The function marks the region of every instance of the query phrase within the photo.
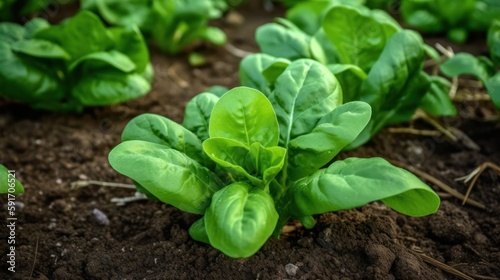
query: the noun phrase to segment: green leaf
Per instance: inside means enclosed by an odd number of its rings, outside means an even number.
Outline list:
[[[124,175],[129,177],[136,182],[161,201],[172,205],[186,212],[197,214],[203,214],[208,206],[214,193],[222,187],[222,182],[209,170],[199,164],[194,160],[178,151],[159,144],[136,140],[132,140],[121,143],[112,150],[109,155],[109,161],[111,165],[115,170]]]
[[[426,75],[421,70],[422,64],[424,57],[422,39],[416,32],[406,31],[400,31],[390,38],[385,47],[383,52],[368,74],[361,87],[360,92],[360,100],[368,103],[372,106],[373,114],[371,125],[367,126],[366,133],[372,136],[382,128],[388,124],[404,122],[409,120],[414,113],[430,84]],[[365,138],[364,133],[359,136]],[[356,145],[363,144],[356,141]]]
[[[362,69],[355,65],[347,64],[333,64],[327,66],[329,70],[333,73],[339,82],[341,86],[343,94],[343,102],[345,103],[351,101],[359,100],[359,93],[362,83],[367,77],[367,75]]]
[[[399,27],[393,23],[387,20],[380,20],[380,16],[376,16],[368,11],[346,6],[334,6],[325,16],[322,25],[326,35],[331,41],[337,50],[342,64],[352,64],[356,65],[367,72],[378,58],[389,38],[398,31]]]
[[[182,125],[196,135],[197,135],[200,140],[203,141],[209,138],[209,123],[213,108],[219,99],[216,95],[209,92],[205,92],[200,94],[199,94],[189,101],[185,108],[185,112],[183,121]]]
[[[61,79],[58,77],[57,68],[54,64],[53,68],[45,62],[37,59],[25,56],[20,56],[13,51],[8,43],[0,41],[0,83],[2,86],[0,90],[1,94],[20,102],[26,102],[49,101],[61,99],[64,95],[64,91]]]
[[[25,34],[23,26],[22,26],[18,24],[7,22],[0,22],[0,42],[2,42],[6,44],[7,45],[12,43],[15,42],[23,40]]]
[[[95,73],[89,73],[85,76],[80,78],[77,84],[73,87],[72,96],[85,106],[104,106],[121,102],[137,98],[146,94],[150,91],[151,87],[149,81],[139,74],[129,74],[121,72],[117,70],[100,71]]]
[[[129,27],[125,28],[115,28],[109,29],[114,38],[114,50],[119,52],[127,56],[135,65],[137,72],[141,72],[145,71],[148,65],[150,65],[150,57],[148,47],[144,38],[140,30],[136,27]]]
[[[488,30],[487,39],[487,43],[489,50],[491,59],[497,67],[500,67],[500,20],[495,20],[493,22]]]
[[[268,97],[272,90],[270,84],[267,80],[262,73],[266,68],[273,64],[276,58],[267,54],[259,53],[257,54],[252,54],[247,56],[240,61],[239,72],[240,82],[242,86],[245,86],[257,89],[263,93]]]
[[[151,16],[151,12],[150,1],[138,0],[129,0],[125,1],[121,0],[84,0],[82,3],[82,9],[89,9],[93,11],[98,11],[101,16],[110,24],[122,26],[134,26],[143,27]]]
[[[500,72],[497,72],[497,73],[486,81],[485,86],[490,96],[493,103],[497,109],[500,109]]]
[[[22,184],[17,180],[15,172],[9,172],[9,168],[8,170],[4,165],[0,164],[0,194],[7,194],[7,193],[16,195],[24,192],[24,188]]]
[[[197,136],[187,129],[171,120],[159,115],[145,113],[133,118],[125,127],[120,138],[122,142],[133,140],[140,140],[163,145],[176,150],[192,158],[202,165],[206,162],[206,158],[203,156],[202,143],[197,137]]]
[[[262,52],[273,56],[285,58],[290,60],[294,60],[302,58],[310,58],[311,56],[309,46],[310,36],[305,33],[296,27],[290,22],[288,22],[286,27],[277,23],[271,23],[263,25],[257,28],[256,33],[256,40]],[[280,20],[284,21],[286,20],[282,19]]]
[[[431,85],[428,91],[423,98],[420,103],[420,107],[426,112],[432,115],[439,116],[455,116],[457,113],[456,109],[449,95],[451,84],[448,80],[438,76],[430,76]]]
[[[273,200],[269,194],[257,188],[253,188],[247,184],[239,182],[240,183],[234,183],[222,189],[215,194],[205,216],[205,225],[209,240],[211,245],[225,254],[234,258],[243,258],[251,256],[259,250],[271,235],[278,219],[278,214],[275,209]]]
[[[366,103],[358,101],[354,101],[337,107],[331,112],[323,117],[314,129],[309,133],[298,137],[292,140],[289,145],[288,176],[291,180],[296,180],[309,175],[316,171],[332,160],[340,151],[354,140],[369,122],[371,115],[371,107]]]
[[[315,34],[321,27],[321,22],[324,15],[329,9],[328,9],[335,1],[304,1],[292,7],[286,11],[286,18],[295,24],[299,28],[311,36]]]
[[[290,189],[296,209],[295,215],[303,216],[354,208],[375,201],[380,200],[388,206],[401,213],[411,216],[424,216],[436,212],[439,206],[440,200],[434,191],[408,171],[393,166],[382,158],[370,158],[366,159],[356,158],[349,158],[345,160],[335,162],[329,167],[299,181]]]
[[[58,25],[38,31],[34,36],[34,38],[47,40],[59,45],[70,54],[70,55],[74,61],[85,55],[96,52],[105,51],[111,47],[113,42],[111,37],[104,25],[98,17],[89,11],[80,11],[77,15]]]
[[[262,93],[257,90],[246,87],[237,87],[225,93],[214,106],[209,125],[209,131],[210,137],[217,137],[226,138],[238,141],[248,146],[255,142],[259,142],[265,147],[277,146],[279,137],[279,129],[277,119],[270,102]]]
[[[292,139],[312,131],[322,117],[329,112],[342,103],[342,93],[337,81],[331,73],[326,67],[315,61],[306,59],[300,59],[292,62],[288,68],[280,75],[276,81],[274,90],[269,97],[277,116],[279,122],[280,140],[280,146],[287,148]]]
[[[229,139],[221,138],[211,138],[203,141],[203,148],[206,154],[214,161],[220,165],[249,180],[255,186],[263,188],[276,176],[283,166],[286,152],[286,149],[278,146],[267,148],[256,142],[248,146],[240,142]]]
[[[203,216],[202,218],[194,222],[189,229],[189,233],[192,238],[197,241],[207,243],[205,244],[210,244],[210,243],[207,232],[206,233],[205,220]]]
[[[136,68],[135,64],[125,55],[115,50],[104,52],[95,52],[81,57],[72,63],[69,67],[70,72],[74,71],[79,66],[83,68],[83,72],[92,73],[90,72],[101,70],[99,69],[107,68],[111,67],[125,73],[129,73],[135,70]]]
[[[44,58],[61,59],[66,59],[64,60],[71,59],[69,55],[64,49],[57,45],[45,40],[33,39],[28,40],[24,40],[15,42],[12,45],[12,49],[16,52],[36,57]]]
[[[220,45],[218,46],[224,45],[227,41],[227,37],[225,33],[220,29],[216,27],[207,26],[204,28],[200,30],[203,31],[199,35],[200,38],[205,40],[215,45]]]
[[[276,79],[284,72],[286,68],[290,65],[291,61],[290,61],[286,59],[277,58],[268,66],[264,69],[262,70],[262,74],[265,78],[271,85],[275,83]]]
[[[468,53],[459,53],[448,59],[440,65],[440,71],[447,76],[451,77],[455,77],[466,74],[472,75],[476,77],[484,83],[495,73],[495,68],[484,60],[478,58]]]

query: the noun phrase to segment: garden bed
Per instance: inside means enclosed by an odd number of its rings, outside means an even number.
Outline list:
[[[99,279],[461,279],[437,267],[437,260],[475,279],[498,279],[500,275],[500,188],[498,175],[489,170],[482,174],[469,196],[485,205],[486,209],[463,205],[460,200],[444,196],[439,211],[434,215],[421,218],[406,217],[376,202],[360,208],[317,216],[317,225],[311,230],[304,229],[298,222],[287,225],[280,239],[271,238],[258,253],[248,259],[231,259],[208,245],[193,241],[188,234],[189,227],[198,217],[153,200],[136,202],[119,207],[109,201],[115,197],[133,196],[133,190],[94,186],[71,189],[71,182],[87,179],[110,182],[132,183],[109,167],[107,156],[110,149],[119,143],[121,131],[131,118],[145,112],[160,114],[180,122],[188,100],[211,85],[238,86],[238,58],[224,50],[207,47],[201,50],[210,62],[199,69],[188,66],[186,56],[169,57],[152,48],[152,62],[156,73],[152,93],[137,100],[105,108],[87,109],[82,115],[64,115],[34,111],[22,105],[0,100],[0,156],[3,164],[14,170],[26,189],[26,193],[18,197],[16,239],[16,270],[14,279]],[[459,116],[442,121],[466,133],[471,141],[450,142],[447,138],[395,133],[387,128],[362,147],[339,156],[379,157],[403,163],[427,173],[464,194],[468,185],[453,180],[465,175],[484,162],[498,163],[500,156],[500,122],[485,120],[499,115],[488,101],[473,100],[457,103]],[[245,22],[240,25],[232,25],[222,21],[218,23],[227,31],[232,44],[244,50],[258,51],[252,35],[256,27],[282,14],[279,10],[266,13],[258,2],[239,8]],[[484,52],[484,42],[462,46],[462,50],[478,54]],[[484,94],[483,90],[472,87],[460,87],[459,94]],[[96,218],[95,209],[105,214],[110,224]],[[433,129],[426,123],[418,121],[413,124],[416,128]],[[4,253],[0,267],[3,275],[8,273]],[[9,233],[4,225],[0,231],[3,241]],[[0,243],[0,252],[7,252],[8,243]],[[447,45],[447,41],[431,38],[429,40]],[[7,213],[5,209],[0,215],[5,222]],[[438,192],[444,192],[426,180]],[[480,148],[475,150],[472,141]]]

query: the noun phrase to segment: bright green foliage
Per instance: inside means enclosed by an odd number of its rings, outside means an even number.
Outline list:
[[[288,219],[299,218],[308,229],[315,224],[312,215],[357,207],[379,199],[401,213],[413,216],[427,215],[436,211],[439,205],[439,198],[430,188],[409,172],[393,166],[381,158],[362,159],[352,158],[331,163],[342,149],[356,139],[370,121],[371,109],[367,103],[358,100],[342,104],[342,90],[337,80],[325,66],[313,60],[299,59],[284,67],[281,59],[275,64],[276,70],[266,72],[273,85],[265,94],[247,87],[234,88],[220,96],[207,92],[201,93],[187,104],[183,126],[158,115],[146,114],[136,117],[127,124],[122,135],[122,142],[109,153],[109,162],[114,169],[134,180],[138,190],[187,212],[204,215],[190,227],[190,235],[196,240],[208,243],[229,256],[237,258],[248,257],[256,253],[271,235],[278,236]]]
[[[488,92],[495,107],[500,109],[500,71],[498,71],[500,64],[500,21],[497,20],[493,22],[488,31],[487,40],[491,60],[485,56],[476,57],[468,53],[459,53],[445,61],[440,67],[441,72],[450,77],[456,77],[460,75],[471,75],[477,77],[483,84]]]
[[[208,25],[208,21],[222,16],[222,12],[228,8],[227,4],[225,0],[82,0],[82,8],[91,10],[102,16],[106,22],[114,25],[125,26],[138,26],[142,32],[152,39],[153,42],[162,50],[171,54],[175,54],[187,48],[198,41],[206,41],[218,45],[223,45],[226,41],[226,37],[222,30]]]
[[[42,19],[35,19],[27,23],[24,27],[13,23],[0,23],[0,82],[2,86],[0,93],[16,101],[28,103],[35,108],[56,111],[81,111],[84,106],[103,106],[121,102],[142,96],[149,92],[153,73],[146,44],[139,30],[135,28],[106,28],[97,16],[87,11],[83,11],[59,25],[50,26],[48,22]]]
[[[480,31],[485,32],[489,27],[493,20],[500,18],[500,1],[496,0],[462,0],[458,1],[440,0],[401,0],[401,13],[405,22],[423,32],[430,33],[434,33],[447,32],[449,38],[454,41],[459,42],[464,42],[467,38],[468,31]]]
[[[389,15],[382,11],[373,11],[361,6],[331,5],[330,1],[308,1],[295,5],[288,13],[292,20],[298,20],[307,31],[297,27],[294,22],[284,19],[277,19],[275,23],[265,24],[257,29],[256,39],[263,53],[252,55],[243,59],[240,65],[240,79],[242,85],[255,88],[265,93],[270,93],[275,85],[275,78],[292,61],[303,58],[309,58],[321,62],[335,75],[342,88],[344,102],[359,100],[369,103],[373,111],[372,119],[363,132],[348,148],[354,148],[366,142],[386,125],[409,121],[417,108],[421,107],[433,114],[442,115],[452,115],[457,113],[448,95],[449,83],[440,83],[422,71],[424,55],[428,50],[417,33],[402,29]],[[298,15],[315,14],[310,25],[304,24],[306,19]],[[439,100],[439,103],[429,104],[429,100]]]
[[[11,173],[9,173],[9,169],[7,169],[4,165],[0,164],[0,194],[5,194],[10,193],[15,194],[19,194],[24,192],[24,188],[17,178]],[[8,189],[12,189],[13,188],[13,192]]]

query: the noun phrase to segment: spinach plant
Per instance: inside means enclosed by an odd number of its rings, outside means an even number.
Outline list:
[[[483,32],[487,31],[493,20],[500,18],[500,2],[496,0],[466,0],[458,1],[436,0],[401,0],[401,14],[405,22],[422,32],[429,33],[446,33],[450,39],[456,42],[464,42],[467,38],[469,31]]]
[[[223,31],[216,27],[208,25],[209,20],[220,18],[228,6],[225,0],[145,0],[141,1],[133,0],[82,0],[82,8],[91,10],[102,16],[104,20],[113,25],[126,26],[136,25],[162,50],[171,54],[175,54],[188,48],[194,43],[201,41],[206,41],[218,45],[223,45],[226,41],[226,37]]]
[[[83,11],[59,25],[52,26],[44,19],[34,19],[22,26],[12,23],[0,23],[0,82],[2,86],[0,93],[16,101],[28,103],[35,108],[56,111],[80,111],[85,106],[103,106],[136,98],[149,92],[153,74],[147,46],[139,30],[135,28],[106,28],[97,16],[87,11]]]
[[[231,257],[237,258],[252,256],[272,235],[279,237],[282,227],[292,218],[299,219],[307,229],[315,226],[313,215],[357,207],[379,199],[390,207],[402,213],[413,216],[427,215],[436,211],[439,205],[439,197],[425,184],[409,172],[393,166],[382,158],[351,158],[333,161],[336,155],[360,133],[369,121],[371,113],[370,106],[366,102],[355,101],[342,104],[342,90],[333,74],[324,66],[314,60],[303,59],[291,62],[277,78],[273,90],[265,94],[249,87],[237,87],[220,96],[206,92],[195,96],[187,105],[182,125],[158,115],[144,114],[132,119],[124,129],[121,143],[109,153],[111,167],[135,181],[138,190],[189,213],[204,215],[188,230],[195,240],[206,242]]]
[[[5,194],[10,193],[17,194],[22,193],[24,192],[24,188],[23,186],[15,176],[16,175],[8,170],[4,165],[0,164],[0,194]]]
[[[299,9],[290,14],[317,14],[316,19],[310,25],[301,24],[306,28],[307,32],[298,27],[291,21],[284,19],[259,27],[256,33],[256,39],[263,53],[247,57],[240,63],[240,79],[242,85],[256,88],[264,92],[272,90],[272,76],[292,61],[301,58],[308,58],[316,60],[327,66],[337,78],[343,90],[343,100],[347,102],[357,100],[365,101],[371,105],[374,116],[359,137],[348,147],[353,148],[364,143],[386,125],[409,121],[417,108],[421,107],[428,112],[443,115],[455,115],[456,110],[448,95],[449,82],[443,79],[429,77],[422,69],[426,47],[417,33],[409,30],[404,30],[388,15],[382,11],[372,11],[364,7],[337,5],[330,6],[325,2],[312,1],[293,7]],[[324,5],[319,7],[307,5],[315,3]],[[297,20],[301,18],[294,16],[290,18]]]
[[[497,70],[500,68],[500,21],[494,21],[488,31],[487,42],[490,54],[490,58],[483,56],[476,57],[468,53],[459,53],[448,59],[440,65],[440,71],[447,76],[452,77],[456,77],[462,75],[472,75],[479,79],[483,84],[488,92],[495,107],[500,109],[500,71]]]

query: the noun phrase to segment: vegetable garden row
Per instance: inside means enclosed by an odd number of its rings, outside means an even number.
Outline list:
[[[442,277],[498,277],[498,219],[493,218],[498,211],[497,144],[500,93],[500,4],[495,1],[365,1],[322,0],[245,3],[221,0],[201,1],[124,1],[82,0],[80,4],[54,1],[3,1],[0,9],[0,79],[5,143],[0,146],[0,191],[5,194],[7,209],[2,215],[16,217],[16,229],[5,233],[18,243],[5,243],[6,251],[17,253],[14,262],[2,264],[2,270],[17,277],[61,278],[72,274],[83,279],[140,277],[167,278],[216,277],[218,258],[227,271],[249,262],[263,268],[267,259],[273,266],[237,276],[241,278],[278,277],[324,278],[435,279]],[[452,157],[454,149],[483,154],[487,161],[461,166],[469,172],[478,165],[493,169],[489,198],[497,203],[487,206],[456,191],[411,163],[396,162],[412,154],[424,161],[426,156]],[[456,98],[465,76],[482,95],[476,108],[493,120],[483,124],[491,144],[478,145],[468,131],[443,125],[448,119],[468,123],[463,113],[469,106]],[[237,15],[248,21],[254,13],[273,8],[283,15],[255,28],[255,42],[260,50],[250,54],[234,47],[239,23],[228,23],[227,18]],[[126,258],[113,264],[113,257],[91,257],[92,247],[105,250],[104,240],[126,247],[140,246],[149,261],[142,272],[127,264]],[[70,191],[69,186],[81,178],[89,184],[107,181],[134,183],[136,198],[149,197],[149,202],[131,202],[119,208],[108,201],[131,192],[91,186]],[[423,37],[436,33],[463,44],[482,37],[487,53],[477,55],[426,44]],[[460,267],[446,264],[447,254],[430,257],[436,250],[460,244],[466,261],[484,263],[481,269],[461,271]],[[472,204],[471,216],[486,215],[484,226],[470,222],[440,231],[446,216],[467,215],[452,195]],[[351,238],[363,240],[350,252],[339,244],[327,245],[334,236],[351,230],[332,232],[339,222],[356,227]],[[329,265],[287,260],[288,264],[269,256],[290,250],[300,252],[296,258],[334,258]],[[238,72],[226,84],[213,84],[212,69],[218,63]],[[390,129],[410,131],[428,139],[419,143],[383,136]],[[369,151],[384,142],[409,142],[389,157]],[[47,234],[43,252],[33,251],[33,240],[48,223],[54,233]],[[76,8],[74,15],[55,23],[48,12]],[[177,253],[163,253],[153,258],[151,252],[176,248],[182,264],[167,270]],[[365,241],[358,226],[365,224],[376,234]],[[421,241],[422,252],[405,246],[410,239]],[[179,113],[168,113],[140,103],[171,107]],[[48,156],[46,167],[37,166],[37,152]],[[418,119],[417,126],[431,127],[432,131],[404,127]],[[488,249],[487,257],[472,245],[462,245],[474,239],[473,244]],[[20,130],[37,138],[17,141]],[[432,155],[421,154],[427,143],[433,143]],[[54,132],[39,129],[55,119]],[[445,245],[425,245],[428,239],[441,240]],[[37,257],[42,252],[43,263],[51,267],[37,267]],[[38,226],[35,220],[44,216],[46,206],[50,213]],[[98,133],[86,129],[98,120]],[[162,218],[145,218],[158,212],[167,214]],[[427,232],[422,236],[409,234],[412,229]],[[70,231],[57,230],[59,219]],[[191,80],[203,77],[203,89]],[[342,272],[342,262],[354,259]],[[71,246],[62,250],[47,244],[56,240],[55,247]],[[75,143],[63,139],[68,131]],[[368,260],[370,269],[358,273]],[[50,145],[45,153],[36,145]],[[443,168],[430,162],[429,170]],[[461,230],[465,236],[447,236]],[[115,115],[114,123],[102,115]],[[64,262],[82,267],[69,269]],[[85,215],[77,209],[93,209]],[[96,228],[98,237],[88,235]],[[182,260],[191,254],[197,259]],[[170,84],[163,86],[166,75]]]

